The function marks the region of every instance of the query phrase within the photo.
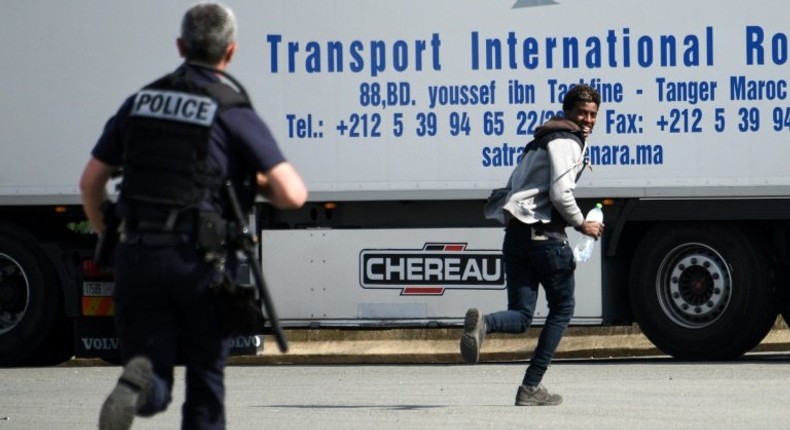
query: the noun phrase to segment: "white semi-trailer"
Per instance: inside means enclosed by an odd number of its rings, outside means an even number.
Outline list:
[[[575,190],[585,210],[603,201],[607,230],[592,259],[577,269],[576,325],[617,325],[637,322],[650,340],[666,353],[682,359],[729,359],[759,345],[779,314],[789,315],[788,258],[790,215],[790,119],[787,4],[778,0],[728,1],[439,0],[428,1],[294,0],[260,2],[227,0],[238,16],[240,50],[229,71],[242,81],[288,157],[305,177],[312,199],[300,212],[279,212],[261,200],[253,220],[262,240],[263,269],[284,327],[425,327],[460,325],[465,310],[474,305],[487,312],[505,307],[504,276],[499,255],[504,228],[483,218],[482,206],[491,189],[502,186],[535,128],[560,110],[562,97],[572,85],[583,82],[599,88],[603,101],[588,153],[593,165]],[[125,96],[179,63],[174,42],[187,1],[116,4],[87,0],[76,3],[4,2],[0,6],[1,53],[8,63],[2,81],[0,167],[0,364],[57,361],[71,354],[109,356],[118,347],[112,328],[112,276],[94,271],[90,259],[95,237],[87,230],[75,182],[104,123]],[[256,339],[239,339],[238,348],[254,347]],[[547,309],[541,306],[536,321],[540,325]]]

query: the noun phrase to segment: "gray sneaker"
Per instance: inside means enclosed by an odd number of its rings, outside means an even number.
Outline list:
[[[479,361],[480,351],[485,335],[485,325],[484,316],[477,308],[470,308],[465,315],[464,328],[464,332],[461,338],[460,345],[461,354],[465,362],[469,364],[474,364]]]
[[[518,388],[515,404],[517,406],[552,406],[562,404],[562,397],[559,395],[549,393],[545,387],[541,384],[536,387],[532,386],[522,385]]]
[[[124,370],[115,387],[105,401],[100,412],[99,425],[99,430],[124,430],[129,429],[139,408],[145,403],[152,379],[152,364],[148,358],[142,357],[134,357],[124,366]]]

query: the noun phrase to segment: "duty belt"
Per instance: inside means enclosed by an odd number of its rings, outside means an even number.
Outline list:
[[[137,244],[154,247],[159,246],[172,246],[189,243],[193,242],[193,236],[190,234],[176,232],[144,231],[134,230],[136,231],[125,231],[121,233],[119,241],[125,244]]]
[[[186,217],[171,225],[163,221],[139,220],[131,221],[124,219],[121,225],[120,242],[127,244],[139,244],[147,246],[170,246],[187,243],[194,241],[195,233],[195,224],[192,217]]]
[[[182,217],[170,225],[167,221],[142,220],[134,221],[123,220],[123,225],[130,230],[136,230],[144,232],[184,233],[193,234],[196,230],[196,223],[191,215],[186,217]]]

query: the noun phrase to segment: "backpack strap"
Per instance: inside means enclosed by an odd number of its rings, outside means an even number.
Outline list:
[[[556,139],[563,138],[570,139],[576,141],[583,150],[584,148],[584,141],[578,134],[570,131],[553,131],[539,138],[534,139],[527,144],[525,148],[525,152],[539,149],[543,149],[545,150],[548,143]]]

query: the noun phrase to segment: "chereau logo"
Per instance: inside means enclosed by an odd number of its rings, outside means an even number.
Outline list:
[[[360,254],[360,283],[363,288],[374,289],[401,289],[401,295],[442,295],[446,289],[504,289],[504,275],[500,250],[466,250],[467,243],[426,243],[422,249],[403,250],[399,249],[363,249]]]

